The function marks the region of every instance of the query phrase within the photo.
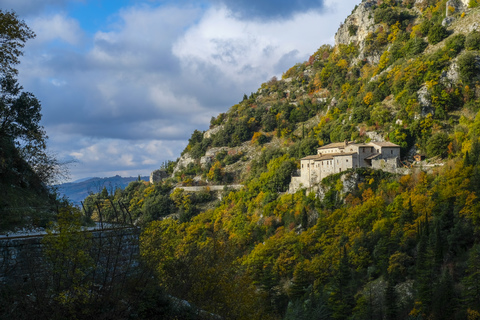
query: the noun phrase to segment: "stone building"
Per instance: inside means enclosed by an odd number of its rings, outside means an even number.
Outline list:
[[[346,141],[341,143],[332,143],[321,147],[317,149],[317,154],[305,157],[300,160],[300,176],[292,177],[292,181],[290,185],[290,192],[294,192],[300,188],[310,188],[318,184],[324,178],[330,175],[344,171],[348,169],[353,169],[361,167],[371,167],[377,169],[382,169],[388,171],[394,171],[398,166],[400,155],[400,146],[389,142],[354,143]]]

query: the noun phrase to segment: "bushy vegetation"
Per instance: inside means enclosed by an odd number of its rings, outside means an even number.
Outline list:
[[[34,226],[46,226],[47,222],[53,219],[56,209],[56,196],[46,187],[57,179],[62,173],[58,161],[49,155],[46,149],[46,134],[40,123],[41,117],[41,105],[32,93],[24,92],[16,77],[18,72],[16,68],[20,57],[23,53],[22,49],[27,41],[35,37],[34,32],[13,12],[0,10],[0,128],[0,230],[9,230],[27,225]]]
[[[478,76],[478,33],[451,34],[440,24],[445,16],[446,1],[384,1],[370,9],[376,25],[362,47],[358,44],[322,46],[306,61],[287,70],[280,79],[274,77],[229,110],[211,120],[211,128],[219,130],[208,138],[199,130],[193,133],[185,150],[196,162],[176,171],[174,177],[156,184],[138,181],[110,195],[106,189],[84,200],[86,220],[118,221],[126,218],[143,227],[140,243],[142,257],[148,270],[154,274],[153,287],[145,295],[146,306],[133,305],[132,310],[143,310],[142,318],[162,308],[165,294],[186,300],[204,310],[230,319],[480,319],[479,291],[480,225],[478,195],[480,191],[480,88]],[[298,159],[314,153],[318,147],[328,143],[349,140],[369,142],[368,131],[372,131],[401,146],[403,159],[417,152],[442,164],[426,173],[421,165],[403,176],[364,168],[339,173],[325,178],[317,193],[300,190],[294,194],[285,193],[296,170]],[[224,190],[220,199],[207,188],[195,194],[173,186],[201,184],[206,181],[217,184],[239,182],[245,186],[239,191]],[[244,176],[231,176],[226,167],[242,162],[246,168]],[[213,147],[219,148],[209,163],[200,165],[200,159]],[[256,154],[250,160],[239,146],[253,146]],[[358,30],[352,27],[347,30],[353,36]],[[458,80],[450,74],[458,72]]]
[[[327,319],[345,319],[353,315],[359,318],[380,318],[388,312],[395,319],[404,319],[410,316],[461,318],[479,308],[468,286],[458,285],[474,281],[478,222],[476,215],[477,171],[477,160],[471,156],[465,165],[463,160],[451,162],[433,176],[420,172],[398,178],[367,171],[360,172],[360,182],[356,188],[345,193],[339,175],[330,178],[331,187],[322,200],[301,192],[291,195],[278,195],[262,182],[268,177],[262,174],[259,180],[252,180],[243,191],[231,192],[217,208],[199,214],[189,222],[182,223],[169,219],[151,224],[143,235],[143,255],[157,267],[162,284],[173,294],[227,317],[262,319],[269,317],[290,319],[295,315],[320,313]],[[232,306],[227,301],[243,301]],[[252,284],[261,291],[253,291]],[[187,287],[179,286],[183,282]]]
[[[162,284],[171,293],[228,318],[272,319],[463,319],[480,315],[480,307],[472,286],[477,280],[475,261],[478,257],[477,183],[479,151],[479,107],[476,33],[450,35],[440,23],[445,16],[445,1],[382,1],[372,12],[377,28],[367,36],[362,59],[358,59],[360,47],[353,45],[323,46],[304,63],[295,65],[284,73],[281,79],[273,78],[224,114],[211,120],[212,127],[221,125],[220,137],[213,136],[208,148],[252,143],[262,150],[249,164],[244,190],[228,193],[215,208],[197,212],[186,219],[155,221],[145,229],[142,255],[155,266]],[[413,150],[443,161],[444,167],[426,173],[418,169],[403,177],[365,169],[333,175],[323,180],[320,194],[307,194],[302,190],[294,194],[282,194],[288,185],[289,175],[296,170],[295,160],[314,153],[318,146],[343,140],[368,141],[367,131],[375,131],[400,146],[404,157]],[[458,67],[459,82],[446,77],[455,61]],[[273,147],[267,142],[259,142],[261,135],[280,142],[282,147]],[[216,172],[221,175],[223,151],[216,159]],[[351,25],[347,30],[352,37],[358,31]],[[187,151],[195,149],[200,142],[190,143]],[[229,300],[242,301],[241,305],[230,306]],[[416,4],[422,14],[409,9]],[[158,250],[160,243],[168,246],[165,251]],[[349,181],[354,181],[352,189],[345,188]],[[425,53],[427,47],[437,44],[435,48]]]

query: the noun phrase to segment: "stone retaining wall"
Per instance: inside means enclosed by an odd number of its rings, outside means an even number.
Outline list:
[[[103,231],[85,232],[86,240],[92,242],[88,245],[89,249],[89,253],[93,260],[95,267],[98,271],[98,275],[105,277],[105,279],[114,277],[121,273],[127,272],[138,264],[139,244],[138,246],[139,234],[139,230],[135,228],[128,228]],[[42,242],[43,236],[28,237],[5,239],[0,239],[0,284],[18,284],[24,282],[28,282],[31,278],[43,276],[49,269],[44,260],[44,245]]]

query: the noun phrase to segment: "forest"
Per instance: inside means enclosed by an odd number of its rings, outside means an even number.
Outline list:
[[[378,0],[365,11],[373,27],[359,40],[364,29],[347,18],[342,26],[351,41],[321,46],[309,59],[286,70],[281,78],[273,77],[224,113],[210,119],[210,136],[196,129],[182,155],[194,160],[184,167],[179,161],[166,163],[161,167],[170,177],[154,184],[140,180],[131,183],[125,190],[104,191],[87,196],[80,208],[67,207],[80,224],[116,220],[120,206],[129,213],[141,231],[139,242],[141,267],[148,276],[146,291],[126,291],[126,303],[138,318],[152,319],[159,315],[175,319],[352,319],[480,319],[480,42],[480,31],[471,26],[480,17],[479,0],[471,0],[464,11],[448,6],[446,0],[402,1]],[[299,158],[316,153],[317,148],[328,143],[344,141],[369,142],[373,133],[401,146],[402,160],[410,170],[404,175],[364,168],[334,174],[324,179],[316,192],[304,189],[287,193],[291,176],[297,172]],[[81,319],[77,310],[88,307],[89,299],[63,300],[56,299],[54,303]],[[204,312],[171,310],[171,297],[184,301]],[[243,184],[242,190],[210,191],[209,185],[227,185],[232,183]],[[106,314],[120,307],[105,298]],[[182,186],[203,186],[202,192],[187,192]],[[217,150],[209,163],[201,162],[211,150]],[[427,157],[419,164],[413,165],[413,155]],[[442,23],[448,16],[454,20],[449,24]]]

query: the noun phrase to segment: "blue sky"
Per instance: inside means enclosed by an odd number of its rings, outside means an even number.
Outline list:
[[[242,99],[244,93],[254,92],[273,76],[279,76],[295,63],[304,61],[323,44],[333,44],[334,33],[359,1],[307,0],[283,0],[271,1],[249,0],[208,0],[200,1],[178,0],[99,0],[0,0],[1,10],[15,10],[36,34],[36,38],[28,42],[19,69],[19,80],[25,90],[33,93],[42,102],[43,124],[49,137],[49,149],[61,160],[76,160],[76,164],[70,166],[71,180],[94,176],[104,177],[118,174],[124,176],[147,175],[167,160],[175,160],[184,148],[193,130],[207,130],[211,117],[225,111]]]

